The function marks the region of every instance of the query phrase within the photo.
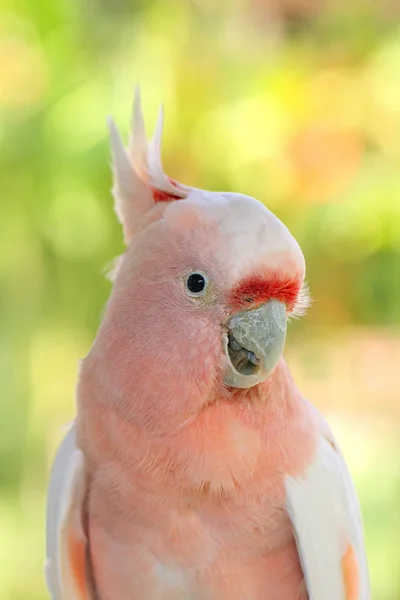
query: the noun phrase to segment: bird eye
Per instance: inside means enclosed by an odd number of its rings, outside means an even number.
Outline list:
[[[198,272],[194,272],[187,276],[186,281],[186,286],[188,291],[190,295],[195,296],[200,296],[206,290],[207,284],[207,278],[204,273]]]

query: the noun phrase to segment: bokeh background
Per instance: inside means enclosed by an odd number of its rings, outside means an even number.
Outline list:
[[[0,600],[43,600],[47,597],[43,579],[45,490],[53,453],[73,412],[78,360],[87,354],[111,286],[102,275],[103,267],[124,248],[112,206],[106,116],[111,113],[127,135],[134,83],[141,83],[146,120],[152,127],[160,100],[164,101],[166,116],[163,156],[167,173],[183,182],[204,188],[242,191],[263,200],[289,227],[302,246],[308,265],[308,279],[315,302],[306,318],[291,325],[286,356],[303,392],[330,418],[353,473],[362,504],[374,600],[400,600],[400,5],[398,0],[14,0],[3,0],[0,20]]]

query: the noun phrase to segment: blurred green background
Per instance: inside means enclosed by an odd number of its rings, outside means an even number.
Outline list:
[[[62,427],[74,416],[74,393],[78,359],[87,354],[111,286],[102,275],[103,267],[123,249],[121,233],[112,209],[109,147],[104,120],[111,113],[127,134],[134,84],[141,84],[146,121],[152,126],[160,100],[165,106],[164,162],[167,173],[185,183],[205,188],[241,191],[263,200],[289,227],[304,249],[314,303],[305,319],[291,325],[287,349],[289,363],[302,390],[328,416],[343,447],[359,491],[364,517],[374,600],[399,600],[400,596],[400,294],[400,8],[397,0],[224,0],[3,0],[0,18],[0,463],[0,600],[43,600],[47,597],[43,579],[45,490],[53,452],[63,433]]]

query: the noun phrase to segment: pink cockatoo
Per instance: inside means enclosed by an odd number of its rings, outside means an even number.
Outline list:
[[[97,337],[79,372],[76,419],[57,452],[50,482],[48,499],[46,580],[53,600],[369,600],[370,594],[360,512],[353,484],[339,449],[326,422],[298,390],[282,356],[288,317],[302,314],[308,302],[304,259],[299,246],[282,222],[260,202],[243,194],[210,192],[178,184],[163,173],[160,157],[162,112],[153,138],[148,144],[137,91],[129,149],[125,148],[114,124],[110,122],[116,206],[127,248],[115,271],[113,289]]]

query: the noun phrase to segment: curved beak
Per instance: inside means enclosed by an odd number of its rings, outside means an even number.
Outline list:
[[[278,300],[270,300],[257,308],[240,312],[231,318],[227,324],[228,330],[224,336],[223,343],[228,365],[225,375],[225,384],[237,388],[247,388],[252,387],[265,380],[276,366],[282,354],[285,341],[287,324],[286,305]]]

